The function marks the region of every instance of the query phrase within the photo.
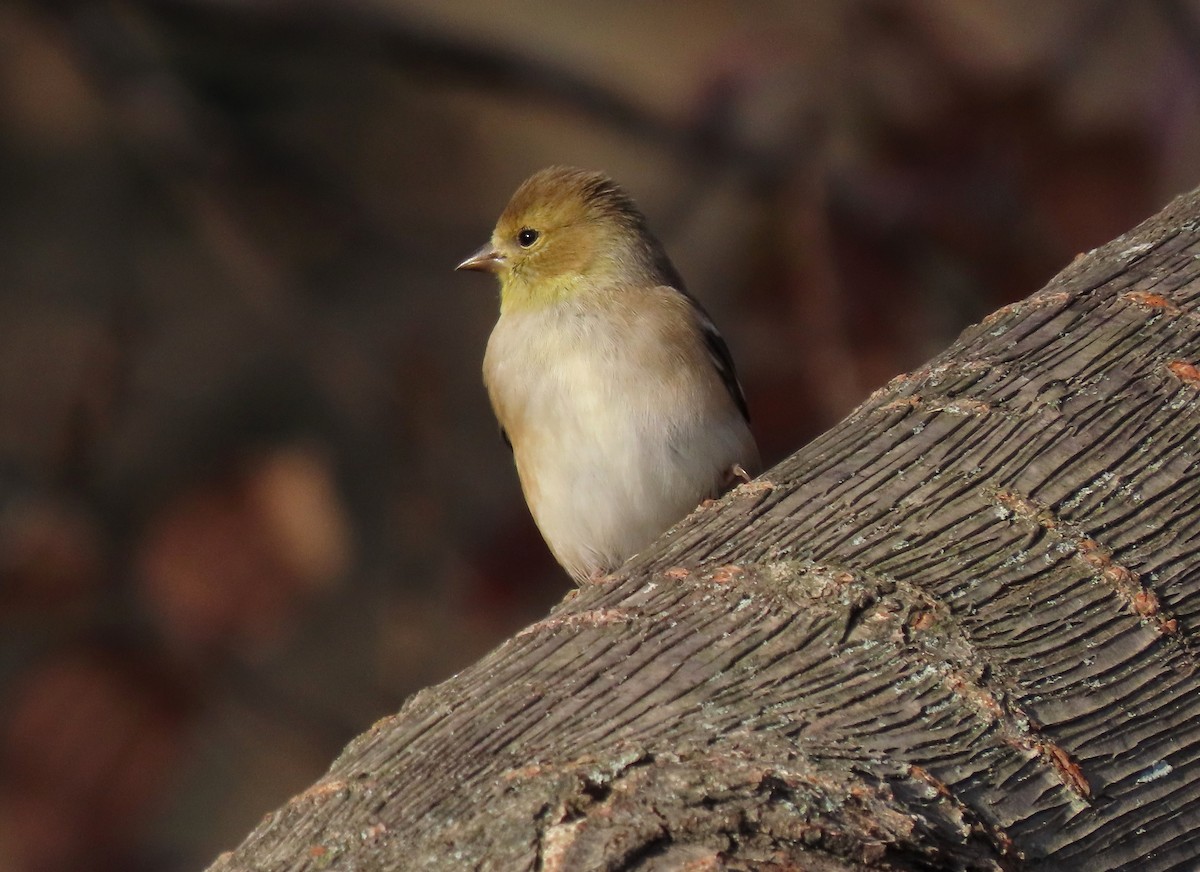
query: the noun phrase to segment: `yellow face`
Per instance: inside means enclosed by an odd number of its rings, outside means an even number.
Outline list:
[[[648,249],[656,244],[647,240],[642,217],[621,190],[602,175],[566,168],[551,168],[535,174],[519,188],[500,217],[490,242],[457,267],[496,273],[501,285],[501,308],[546,305],[569,296],[583,285],[629,276],[649,260]]]

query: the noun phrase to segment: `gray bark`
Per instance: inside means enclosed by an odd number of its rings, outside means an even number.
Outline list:
[[[877,392],[840,424],[752,484],[697,512],[613,577],[573,593],[551,613],[448,682],[422,692],[350,744],[321,781],[270,816],[212,870],[421,869],[553,870],[862,869],[1195,869],[1200,863],[1200,705],[1196,667],[1200,592],[1200,445],[1200,195],[1193,192],[1130,233],[1074,263],[1043,290],[969,328],[944,355]]]

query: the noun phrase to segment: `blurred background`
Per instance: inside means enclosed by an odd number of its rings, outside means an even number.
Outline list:
[[[450,676],[545,611],[570,588],[532,527],[480,383],[480,359],[497,307],[494,281],[451,268],[484,241],[513,188],[535,168],[561,162],[609,171],[639,200],[693,291],[721,325],[740,367],[766,460],[777,461],[844,415],[871,390],[943,348],[963,326],[1037,289],[1077,254],[1109,240],[1200,180],[1200,2],[853,0],[653,4],[622,0],[497,4],[470,0],[240,0],[49,2],[0,1],[0,871],[197,870],[325,769],[343,744],[420,688]]]

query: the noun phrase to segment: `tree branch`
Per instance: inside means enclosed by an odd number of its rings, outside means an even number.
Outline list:
[[[1200,415],[1200,193],[1192,193],[1130,233],[1074,263],[1040,292],[968,329],[946,353],[877,392],[839,425],[715,507],[701,508],[615,576],[573,593],[550,614],[450,681],[420,693],[353,742],[318,783],[273,814],[212,870],[389,869],[601,870],[730,869],[1184,869],[1200,854],[1200,714],[1196,640],[1200,603],[1200,473],[1196,457]]]

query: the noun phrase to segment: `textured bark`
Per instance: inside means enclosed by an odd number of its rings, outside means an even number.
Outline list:
[[[1077,261],[1040,292],[968,329],[947,353],[877,392],[848,418],[760,479],[693,515],[611,579],[584,588],[474,666],[414,698],[352,743],[322,780],[269,817],[213,870],[390,869],[588,870],[745,869],[1195,869],[1200,853],[1200,695],[1197,690],[1200,370],[1200,195],[1192,193],[1129,234]]]

